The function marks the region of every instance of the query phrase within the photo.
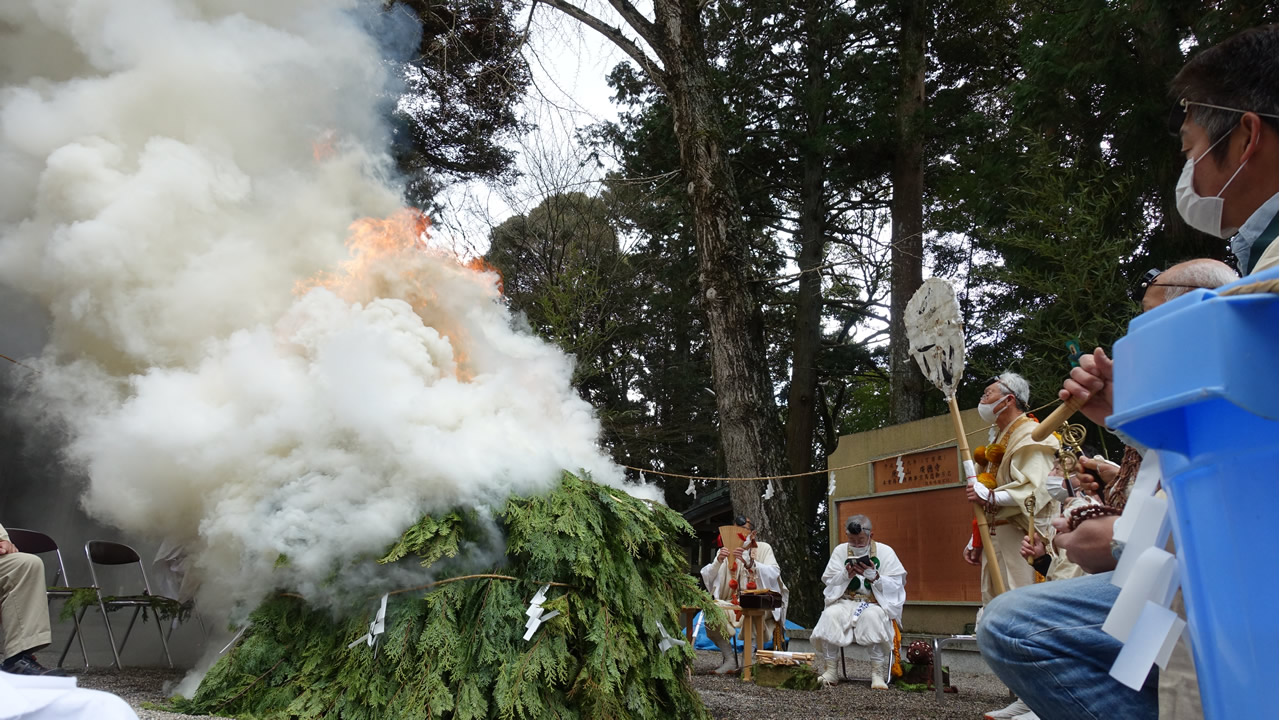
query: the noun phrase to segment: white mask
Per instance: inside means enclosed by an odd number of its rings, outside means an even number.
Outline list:
[[[1197,159],[1188,158],[1175,188],[1176,204],[1179,213],[1189,226],[1206,233],[1224,239],[1229,238],[1237,232],[1238,228],[1232,227],[1225,228],[1220,225],[1224,202],[1221,196],[1244,166],[1243,162],[1215,197],[1204,197],[1196,194],[1193,185],[1194,166],[1212,151],[1213,147],[1231,134],[1227,133],[1216,141]]]
[[[1002,397],[1001,399],[990,403],[980,403],[977,408],[980,416],[984,422],[991,423],[995,422],[998,414],[995,408],[1006,398]]]
[[[1066,485],[1066,479],[1059,475],[1051,475],[1047,479],[1046,484],[1046,488],[1053,499],[1061,502],[1065,500],[1069,495]]]
[[[868,545],[859,547],[851,545],[850,548],[851,557],[857,558],[869,556],[870,546],[868,542]]]

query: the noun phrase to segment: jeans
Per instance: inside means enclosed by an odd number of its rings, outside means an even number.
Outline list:
[[[987,605],[977,628],[977,641],[983,658],[999,678],[1043,720],[1157,720],[1157,670],[1152,671],[1141,691],[1135,691],[1114,680],[1108,673],[1123,644],[1100,629],[1120,591],[1110,583],[1111,572],[1017,588],[1000,595]]]

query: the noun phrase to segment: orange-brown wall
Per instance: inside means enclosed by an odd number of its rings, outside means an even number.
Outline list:
[[[942,488],[840,501],[836,504],[839,527],[842,533],[846,519],[853,514],[863,514],[872,520],[875,541],[886,543],[894,549],[908,573],[906,588],[909,602],[931,601],[936,602],[981,602],[979,569],[964,562],[960,554],[971,533],[973,515],[970,504],[965,500],[963,486]]]

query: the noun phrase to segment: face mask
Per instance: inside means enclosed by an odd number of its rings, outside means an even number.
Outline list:
[[[980,403],[977,408],[980,416],[984,422],[992,423],[996,421],[998,413],[995,408],[1004,400],[1003,396],[1001,399],[990,403]]]
[[[1204,197],[1197,194],[1193,187],[1194,166],[1210,153],[1216,145],[1231,134],[1229,133],[1215,142],[1196,160],[1188,158],[1175,189],[1176,205],[1180,215],[1191,227],[1211,235],[1224,239],[1230,238],[1239,229],[1233,227],[1223,228],[1220,222],[1225,201],[1220,197],[1244,166],[1243,162],[1215,197]]]
[[[868,545],[860,547],[851,545],[851,557],[857,558],[868,556],[870,551],[870,545],[868,542]]]

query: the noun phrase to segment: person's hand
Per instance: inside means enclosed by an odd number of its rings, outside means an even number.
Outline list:
[[[1037,558],[1046,554],[1046,548],[1043,540],[1037,533],[1031,542],[1023,535],[1020,551],[1021,555],[1025,558]]]
[[[970,547],[966,547],[963,553],[963,558],[968,564],[976,566],[980,565],[981,549]]]
[[[868,582],[874,582],[878,577],[878,570],[873,566],[858,565],[858,573]]]
[[[1110,544],[1114,534],[1114,524],[1118,518],[1114,516],[1104,516],[1087,520],[1079,524],[1075,530],[1055,535],[1054,545],[1066,553],[1068,559],[1077,564],[1088,573],[1094,574],[1116,569],[1116,561],[1112,555]]]
[[[975,490],[976,482],[971,482],[966,485],[965,495],[966,493],[966,499],[973,503],[984,504],[986,499]]]
[[[857,569],[857,564],[852,562],[847,562],[845,566],[848,577],[851,578],[855,577],[858,574]]]
[[[742,548],[736,548],[730,553],[735,561],[738,561],[742,559],[743,553]]]
[[[1105,427],[1105,420],[1112,412],[1112,390],[1113,362],[1101,348],[1095,348],[1092,354],[1082,355],[1078,358],[1079,366],[1072,369],[1068,378],[1063,383],[1063,389],[1057,394],[1064,403],[1073,397],[1083,402],[1080,412],[1100,426]]]
[[[723,562],[726,557],[728,556],[729,552],[726,548],[722,547],[718,550],[716,558],[717,562]]]
[[[0,540],[0,556],[19,552],[18,548],[13,543],[8,540]]]
[[[1100,497],[1103,488],[1111,486],[1119,475],[1120,467],[1112,463],[1094,458],[1082,457],[1081,464],[1085,469],[1092,470],[1101,482],[1095,481],[1093,477],[1087,475],[1081,476],[1080,488],[1084,491]]]

